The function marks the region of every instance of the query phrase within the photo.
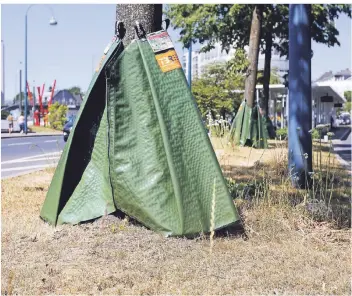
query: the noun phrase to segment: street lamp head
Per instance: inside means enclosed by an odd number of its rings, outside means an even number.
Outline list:
[[[49,22],[49,24],[53,26],[57,25],[57,22],[55,18],[53,17],[52,16]]]

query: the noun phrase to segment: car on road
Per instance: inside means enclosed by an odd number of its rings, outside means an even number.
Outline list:
[[[348,113],[343,113],[341,114],[340,114],[336,120],[338,126],[341,125],[350,125],[351,123],[351,115]]]
[[[72,116],[66,120],[63,130],[63,137],[65,142],[66,142],[69,136],[70,132],[71,131],[76,118],[76,116]]]

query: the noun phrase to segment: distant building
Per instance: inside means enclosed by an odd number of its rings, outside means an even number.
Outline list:
[[[67,116],[75,115],[78,111],[81,105],[83,100],[81,95],[79,94],[75,95],[68,91],[69,90],[64,89],[56,92],[52,100],[52,104],[57,102],[62,105],[66,105],[68,108],[68,112]]]
[[[336,119],[338,107],[339,109],[347,102],[344,96],[344,92],[349,90],[352,91],[352,74],[350,69],[346,69],[335,73],[331,71],[322,74],[316,81],[312,82],[312,126],[314,127],[319,124],[328,124],[331,122],[331,118]],[[269,115],[271,115],[273,119],[274,125],[278,126],[277,114],[280,114],[282,123],[279,125],[284,127],[287,123],[289,97],[287,88],[283,85],[270,85],[269,102]],[[261,90],[264,87],[261,85],[257,85],[257,89]],[[278,112],[278,106],[282,110]],[[261,95],[259,91],[257,95]]]
[[[205,73],[206,67],[212,64],[217,63],[224,63],[228,61],[233,57],[235,53],[235,49],[232,48],[227,54],[226,51],[222,51],[220,43],[216,43],[214,46],[215,48],[207,52],[192,51],[192,79],[199,78]],[[289,63],[287,59],[283,57],[280,57],[279,52],[275,50],[272,51],[271,66],[272,69],[276,68],[280,77],[287,73],[289,67]],[[182,66],[186,75],[188,80],[187,72],[188,74],[188,51],[183,54],[182,61]],[[258,60],[258,70],[264,70],[264,55],[260,54]],[[248,54],[248,47],[245,48]]]
[[[345,91],[352,91],[352,72],[351,70],[347,68],[347,69],[339,71],[335,73],[331,71],[325,73],[312,83],[312,85],[326,86],[330,86],[337,93],[341,96],[343,97]]]

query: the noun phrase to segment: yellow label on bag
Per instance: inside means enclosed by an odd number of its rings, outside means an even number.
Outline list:
[[[104,54],[101,58],[99,63],[95,71],[98,72],[99,72],[100,69],[106,56]]]
[[[155,56],[159,66],[162,71],[163,72],[167,72],[176,69],[181,68],[181,65],[177,55],[176,51],[172,49],[164,53],[156,54]]]

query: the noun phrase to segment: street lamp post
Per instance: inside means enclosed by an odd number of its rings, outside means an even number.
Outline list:
[[[4,105],[5,105],[5,45],[3,40],[1,40],[2,46],[2,91],[1,104]]]
[[[27,19],[28,13],[30,9],[35,4],[31,4],[27,9],[25,16],[25,59],[24,64],[25,62],[24,69],[24,114],[25,119],[24,124],[24,131],[26,135],[27,133],[27,124],[28,116],[27,118],[28,107],[28,103],[27,84],[27,36],[28,31],[27,24]],[[53,15],[53,11],[50,6],[45,6],[48,7],[52,14],[52,16],[49,22],[50,25],[57,25],[57,22]]]
[[[20,85],[19,90],[20,90],[19,95],[20,96],[19,99],[19,109],[21,114],[22,110],[22,71],[21,67],[20,67],[19,74],[19,87]],[[20,62],[20,64],[21,66],[22,62]]]

